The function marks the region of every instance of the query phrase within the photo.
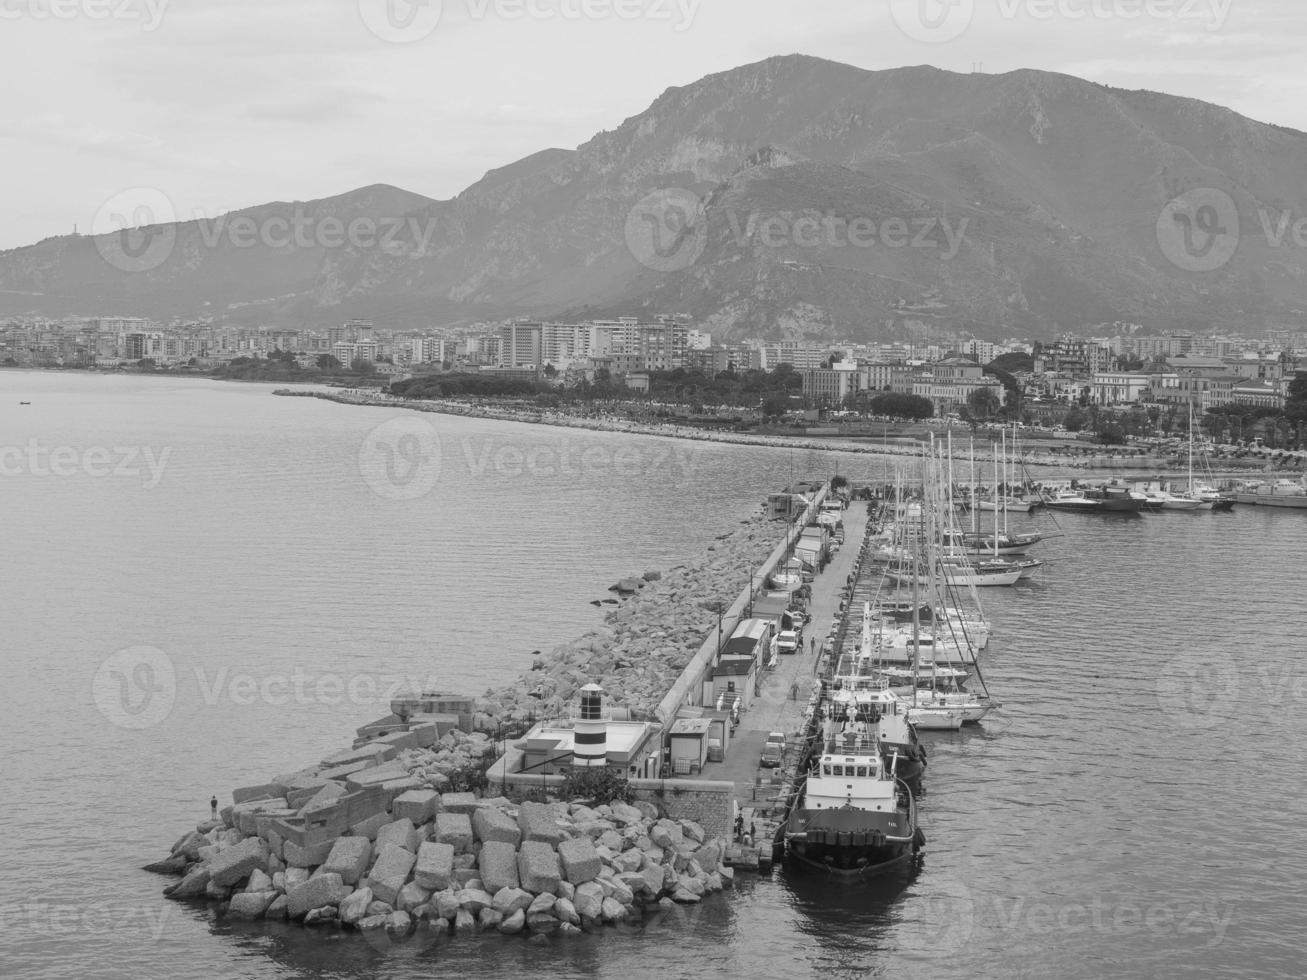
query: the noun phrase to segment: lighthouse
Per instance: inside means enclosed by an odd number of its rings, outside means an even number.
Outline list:
[[[579,715],[574,724],[574,740],[573,765],[579,768],[607,766],[606,723],[602,718],[603,689],[598,684],[588,684],[580,689]]]

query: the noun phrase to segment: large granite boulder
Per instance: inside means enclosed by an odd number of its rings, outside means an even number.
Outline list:
[[[574,925],[580,925],[581,921],[580,917],[574,904],[566,898],[559,898],[555,903],[552,910],[553,914],[562,922]]]
[[[521,884],[518,853],[512,844],[496,841],[491,841],[482,845],[478,865],[481,879],[486,890],[494,893],[505,887],[516,888]]]
[[[466,815],[473,813],[481,804],[474,793],[467,792],[459,793],[450,792],[442,794],[440,808],[442,812],[460,813]]]
[[[361,836],[374,841],[379,830],[393,821],[390,815],[383,811],[362,819],[348,829],[351,836]]]
[[[164,894],[174,899],[186,899],[199,897],[204,895],[210,881],[210,870],[206,867],[199,867],[186,874],[181,881],[164,889]]]
[[[414,876],[414,881],[424,888],[434,891],[439,891],[449,887],[453,879],[453,865],[455,854],[453,846],[447,843],[427,841],[422,843],[419,847]]]
[[[468,888],[456,893],[460,908],[468,909],[473,915],[477,915],[482,909],[493,906],[493,896],[481,889]]]
[[[394,844],[387,844],[379,850],[376,860],[364,883],[371,888],[377,899],[388,904],[394,905],[400,890],[407,882],[410,874],[416,862],[416,855],[406,849]]]
[[[601,886],[596,882],[588,882],[577,886],[574,902],[575,911],[583,918],[598,920],[602,915],[602,905],[605,895]]]
[[[516,848],[522,840],[522,834],[518,821],[501,810],[489,807],[480,807],[472,814],[471,821],[476,840],[483,842],[501,842],[509,844]]]
[[[723,843],[719,840],[713,839],[699,847],[694,853],[693,858],[704,870],[711,873],[720,867],[724,851]]]
[[[334,781],[325,781],[323,785],[314,789],[299,790],[287,795],[287,802],[289,807],[298,809],[306,815],[320,809],[331,806],[348,792],[342,784]]]
[[[638,872],[644,863],[644,855],[642,851],[633,848],[616,855],[613,859],[613,868],[620,873]]]
[[[255,892],[243,892],[232,896],[228,909],[228,915],[234,919],[249,920],[261,919],[277,896],[274,890]]]
[[[587,837],[578,837],[560,842],[558,846],[558,855],[567,881],[576,885],[595,879],[604,867],[591,839]]]
[[[548,844],[540,841],[528,840],[523,842],[517,857],[518,870],[521,886],[532,893],[538,894],[543,892],[556,893],[562,876],[558,853]]]
[[[433,838],[438,842],[449,844],[454,847],[456,853],[472,853],[474,838],[470,817],[465,813],[442,811],[435,816]]]
[[[345,836],[336,840],[321,867],[322,872],[339,874],[346,884],[357,884],[365,873],[372,856],[373,850],[371,842],[365,837]]]
[[[288,914],[291,919],[297,919],[306,915],[309,911],[330,906],[337,906],[351,895],[355,889],[344,883],[338,874],[322,874],[289,889],[286,896],[288,900]]]
[[[257,868],[250,873],[249,879],[243,891],[253,893],[268,891],[277,891],[273,878],[264,871]]]
[[[291,867],[311,869],[318,867],[327,859],[334,845],[334,841],[328,840],[305,846],[301,846],[292,841],[286,840],[283,845],[282,853],[285,863]]]
[[[407,791],[395,799],[392,805],[392,815],[397,819],[407,818],[417,827],[433,819],[440,807],[440,794],[433,790],[416,789]]]
[[[373,894],[370,888],[363,887],[356,890],[339,905],[339,915],[341,922],[347,925],[356,926],[360,921],[368,916],[368,909],[373,900]]]
[[[623,825],[637,824],[645,820],[645,814],[635,807],[621,802],[616,802],[611,805],[611,818],[617,823]]]
[[[394,844],[416,854],[419,845],[422,841],[422,834],[414,825],[412,821],[406,817],[390,823],[378,830],[376,838],[376,846],[378,851],[388,844]]]
[[[525,927],[526,923],[526,917],[525,910],[521,909],[517,910],[505,917],[498,927],[500,932],[507,935],[515,935],[521,933]]]
[[[257,837],[247,839],[218,853],[209,864],[210,881],[220,887],[230,887],[249,875],[255,869],[266,871],[269,853],[266,843]]]
[[[507,917],[520,910],[524,911],[529,908],[533,901],[532,895],[521,888],[513,887],[505,887],[494,894],[491,906]]]
[[[410,881],[401,888],[397,896],[396,905],[398,909],[411,913],[420,906],[425,905],[429,900],[433,890],[423,887],[414,881]]]
[[[562,804],[543,804],[527,801],[520,806],[518,817],[518,824],[524,841],[544,842],[554,848],[569,835],[559,823],[567,817],[566,806]]]

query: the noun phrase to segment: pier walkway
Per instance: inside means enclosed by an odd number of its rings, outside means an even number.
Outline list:
[[[813,691],[816,669],[825,639],[841,621],[848,586],[863,548],[868,518],[866,501],[854,501],[842,514],[845,542],[814,580],[801,649],[793,655],[779,655],[777,668],[764,672],[760,694],[743,713],[723,762],[710,762],[703,766],[702,779],[734,782],[745,833],[754,828],[753,847],[743,847],[737,839],[728,851],[728,861],[736,867],[768,867],[771,860],[771,841],[783,816],[801,750],[800,740],[803,715]],[[778,768],[761,768],[760,760],[767,734],[775,730],[786,734],[785,762]]]

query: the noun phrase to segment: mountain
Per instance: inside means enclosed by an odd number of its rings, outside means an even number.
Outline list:
[[[259,222],[300,214],[317,234],[325,217],[368,221],[394,232],[381,241],[237,244],[211,221],[159,227],[153,239],[116,236],[58,238],[0,254],[0,311],[206,314],[238,321],[324,325],[352,316],[373,316],[381,325],[414,326],[500,318],[687,313],[716,336],[897,337],[948,325],[987,337],[1052,335],[1087,323],[1130,320],[1161,328],[1248,330],[1299,322],[1307,305],[1307,249],[1295,244],[1292,222],[1307,216],[1307,135],[1254,121],[1215,105],[1144,91],[1121,91],[1062,75],[1034,71],[960,75],[922,66],[874,72],[808,57],[790,55],[738,68],[665,92],[645,111],[572,151],[551,148],[489,173],[451,201],[435,201],[389,187],[371,187],[323,201],[268,205],[235,215]]]

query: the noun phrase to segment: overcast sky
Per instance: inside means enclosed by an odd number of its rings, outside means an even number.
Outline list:
[[[0,187],[0,249],[28,244],[50,235],[89,230],[103,204],[130,188],[149,187],[163,194],[181,219],[209,215],[274,200],[308,200],[384,182],[437,198],[453,196],[488,170],[549,146],[572,148],[642,110],[666,88],[776,54],[802,52],[875,70],[922,63],[964,73],[979,61],[990,74],[1025,67],[1057,71],[1124,88],[1148,88],[1217,102],[1257,119],[1307,130],[1306,0],[442,0],[256,0],[0,0],[0,57],[7,89],[0,112],[0,139],[9,177]]]

